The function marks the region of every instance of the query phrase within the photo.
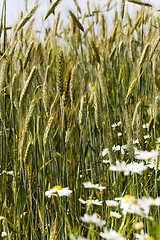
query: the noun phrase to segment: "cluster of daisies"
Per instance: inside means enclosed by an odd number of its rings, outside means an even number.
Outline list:
[[[94,205],[101,206],[105,203],[108,210],[109,208],[109,217],[119,220],[123,223],[123,220],[127,214],[132,214],[141,218],[148,219],[152,221],[152,217],[149,215],[151,206],[160,206],[160,197],[155,198],[149,197],[136,198],[130,195],[125,195],[121,197],[118,197],[113,200],[107,200],[104,202],[97,199],[93,199],[93,195],[87,199],[78,198],[80,203],[87,206],[87,212],[81,217],[81,221],[90,224],[94,225],[100,228],[99,236],[105,239],[112,240],[116,239],[122,240],[126,239],[123,235],[121,231],[117,232],[113,228],[109,229],[106,228],[107,224],[106,220],[101,218],[95,211],[92,215],[88,213],[89,206]],[[116,164],[114,165],[109,161],[109,157],[105,160],[103,160],[103,164],[104,163],[110,164],[109,171],[114,171],[123,172],[124,175],[135,174],[136,173],[141,175],[148,167],[153,168],[157,171],[160,170],[160,164],[158,161],[158,151],[154,150],[150,151],[141,151],[136,148],[134,148],[135,159],[139,162],[134,161],[128,164],[126,161],[120,161],[116,160]],[[49,197],[49,198],[53,195],[60,196],[58,197],[67,196],[68,197],[72,192],[68,187],[64,188],[60,186],[55,186],[55,187],[45,192],[45,195]],[[146,233],[144,233],[143,227],[143,222],[139,222],[135,221],[134,225],[134,229],[140,232],[134,234],[135,239],[152,240],[154,239]],[[83,183],[84,188],[96,189],[102,191],[106,188],[98,184],[94,184],[90,182]],[[127,151],[127,145],[118,145],[112,147],[112,151],[120,151],[121,154],[125,154]],[[85,240],[86,238],[79,236],[75,237],[74,235],[70,235],[72,240]],[[108,148],[104,148],[102,152],[102,156],[105,157],[109,152]],[[121,122],[111,125],[114,129],[120,126]],[[147,128],[149,124],[145,124],[142,128]],[[139,143],[137,139],[134,144]],[[149,136],[144,138],[146,139],[150,137]],[[121,214],[117,211],[120,210]],[[121,136],[121,133],[118,134]],[[160,139],[157,140],[160,142]]]
[[[144,197],[137,199],[133,196],[129,195],[125,195],[122,197],[118,197],[113,200],[106,200],[105,203],[107,207],[107,208],[111,209],[120,208],[122,213],[122,215],[115,211],[110,211],[110,217],[118,220],[119,219],[126,216],[126,214],[133,214],[142,218],[153,220],[149,215],[150,207],[153,206],[160,206],[160,197],[158,197],[154,199],[150,197],[149,198],[145,197]],[[106,220],[101,219],[97,214],[96,212],[92,215],[86,213],[81,217],[81,221],[90,224],[94,225],[102,230],[99,234],[102,237],[106,239],[114,240],[120,239],[124,240],[125,238],[118,232],[112,229],[108,230],[105,226],[106,224]],[[64,196],[68,196],[73,192],[68,188],[63,188],[60,186],[56,186],[48,191],[44,192],[46,196],[51,197],[51,195],[57,194],[59,197]],[[135,234],[135,239],[148,239],[152,240],[153,238],[151,237],[142,230],[143,228],[143,224],[141,221],[140,223],[136,222],[134,228],[137,230],[141,230],[141,232]],[[82,200],[84,199],[79,198],[79,200],[81,204],[102,206],[103,202],[96,199]],[[102,186],[98,184],[94,184],[90,182],[86,182],[84,183],[83,184],[84,188],[91,188],[92,190],[96,189],[101,191],[105,190],[105,186]],[[87,238],[85,238],[80,236],[76,237],[72,235],[70,239],[75,239],[82,240]]]

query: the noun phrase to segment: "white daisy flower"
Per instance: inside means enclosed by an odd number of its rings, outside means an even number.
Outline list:
[[[106,200],[105,202],[108,207],[117,207],[119,204],[120,203],[113,200]]]
[[[100,220],[102,219],[98,218],[96,213],[95,213],[91,216],[86,213],[83,218],[82,216],[81,219],[83,222],[84,222],[96,224],[96,226],[101,227],[103,227],[106,223],[106,221],[104,220]]]
[[[117,126],[120,126],[121,125],[121,121],[120,120],[117,124]]]
[[[50,198],[52,194],[57,193],[60,197],[63,196],[69,196],[72,192],[72,190],[69,190],[69,187],[63,188],[60,186],[56,186],[51,189],[45,192],[45,196],[49,196],[47,197]]]
[[[149,152],[145,150],[146,151],[142,151],[135,149],[135,158],[138,159],[148,161],[154,159],[156,159],[158,155],[158,151],[154,150],[152,150]]]
[[[2,238],[6,238],[8,236],[6,232],[4,230],[1,234],[1,235]]]
[[[148,197],[143,197],[139,199],[137,199],[137,202],[141,209],[143,209],[144,213],[147,215],[149,214],[150,206],[160,206],[160,197],[158,197],[155,199],[154,199],[151,197],[146,198]]]
[[[134,226],[134,229],[138,231],[139,230],[143,229],[144,225],[143,222],[136,222]]]
[[[146,123],[142,125],[144,129],[145,128],[148,128],[149,127],[149,123]]]
[[[98,184],[93,184],[90,182],[87,182],[83,183],[84,187],[87,188],[92,188],[102,190],[106,188],[105,186],[101,186]]]
[[[108,155],[109,150],[108,152],[108,148],[104,148],[106,149],[103,149],[102,154],[103,158],[107,153]]]
[[[121,150],[121,149],[120,145],[115,146],[115,144],[112,148],[113,151],[117,151]]]
[[[94,199],[90,200],[86,200],[86,201],[82,199],[79,198],[79,200],[82,204],[91,205],[91,204],[96,205],[102,205],[102,201],[97,200],[99,199],[93,200]]]
[[[122,217],[119,213],[111,211],[110,214],[111,217],[116,218],[118,219]]]
[[[141,175],[142,175],[143,171],[145,171],[147,169],[147,165],[144,165],[144,162],[136,163],[138,162],[133,162],[129,164],[128,163],[130,170],[130,172],[133,173],[137,173]]]
[[[108,231],[106,227],[104,230],[104,232],[100,232],[100,236],[106,239],[111,240],[125,240],[124,236],[123,238],[122,235],[117,232],[116,231],[111,229]]]
[[[120,132],[118,132],[117,136],[118,134],[118,137],[122,136],[122,133]]]
[[[145,231],[141,230],[141,234],[139,234],[135,233],[135,239],[140,240],[148,240],[146,239],[150,240],[154,240],[155,239],[151,237],[147,234],[143,232]]]
[[[148,135],[144,135],[144,138],[145,140],[150,138],[149,133]]]
[[[160,136],[158,139],[157,137],[156,143],[160,143]]]
[[[112,123],[112,128],[116,128],[117,124],[115,122],[113,125]]]
[[[116,165],[111,165],[109,168],[110,171],[115,171],[124,172],[125,175],[128,175],[130,171],[130,170],[128,166],[124,161],[120,162],[117,160],[116,161]]]
[[[103,163],[107,163],[105,164],[110,163],[111,163],[110,160],[103,160]]]
[[[138,144],[139,143],[139,139],[138,138],[135,140],[133,140],[133,144]]]
[[[149,161],[149,164],[147,164],[148,167],[152,169],[154,168],[156,171],[157,165],[157,161],[155,159],[151,159],[153,160]]]
[[[81,236],[78,236],[77,238],[73,235],[71,234],[70,236],[72,240],[87,240],[87,239]]]

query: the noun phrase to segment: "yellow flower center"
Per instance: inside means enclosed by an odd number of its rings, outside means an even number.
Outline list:
[[[149,237],[144,240],[154,240],[154,238],[153,237]]]
[[[135,198],[133,201],[133,204],[137,204],[137,200]]]
[[[123,199],[124,197],[124,199],[131,198],[133,196],[129,195],[124,195]]]
[[[90,200],[86,200],[86,203],[90,203],[92,201]]]
[[[55,190],[62,190],[62,187],[59,185],[55,186],[52,188]]]
[[[108,150],[105,150],[105,153],[108,153]]]
[[[155,161],[154,163],[153,161],[153,165],[156,165]]]

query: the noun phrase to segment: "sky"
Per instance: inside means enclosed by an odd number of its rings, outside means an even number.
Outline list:
[[[19,18],[21,10],[23,10],[25,16],[26,11],[25,10],[25,0],[6,0],[7,4],[7,26],[12,26],[15,21]],[[35,16],[36,22],[36,27],[39,31],[42,25],[42,21],[50,5],[50,1],[48,0],[38,0],[39,6],[37,11],[36,12]],[[61,12],[61,18],[67,19],[66,16],[69,16],[68,10],[75,12],[75,5],[73,0],[62,0],[56,9],[56,13]],[[100,6],[100,10],[104,10],[105,7],[108,1],[109,0],[89,0],[90,9],[91,11],[95,10],[95,6]],[[142,0],[144,1],[153,4],[153,9],[160,9],[160,0]],[[82,12],[86,12],[87,10],[86,11],[87,0],[78,0],[79,5],[82,11]],[[133,15],[137,9],[134,4],[130,3],[127,2],[127,0],[126,0],[128,7],[130,14]],[[106,14],[106,16],[108,23],[110,23],[113,16],[114,16],[114,13],[115,12],[111,11]],[[53,15],[51,15],[45,22],[44,27],[48,25],[48,26],[53,24]],[[28,4],[27,5],[29,11],[34,5],[36,0],[27,0]],[[110,5],[112,5],[117,2],[117,7],[118,9],[121,1],[122,0],[111,0],[114,2]],[[0,2],[0,10],[2,7],[2,0]],[[1,9],[0,12],[1,14]]]

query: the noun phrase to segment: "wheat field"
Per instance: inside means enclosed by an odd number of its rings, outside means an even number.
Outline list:
[[[74,0],[76,12],[69,10],[67,24],[55,9],[62,2],[59,0],[53,1],[44,18],[45,22],[54,12],[54,24],[46,29],[42,41],[34,25],[34,15],[39,7],[37,3],[26,13],[21,12],[21,17],[8,29],[6,25],[6,0],[4,0],[1,11],[0,34],[1,38],[0,53],[0,231],[1,239],[58,239],[82,240],[87,239],[129,240],[142,239],[147,240],[160,239],[160,123],[160,24],[159,9],[153,10],[151,5],[144,1],[136,0],[121,0],[121,8],[119,13],[115,8],[112,33],[109,35],[106,15],[114,5],[114,1],[107,0],[105,9],[92,11],[87,0],[87,12],[83,15],[76,0]],[[129,14],[127,7],[127,2],[141,7],[133,18]]]

